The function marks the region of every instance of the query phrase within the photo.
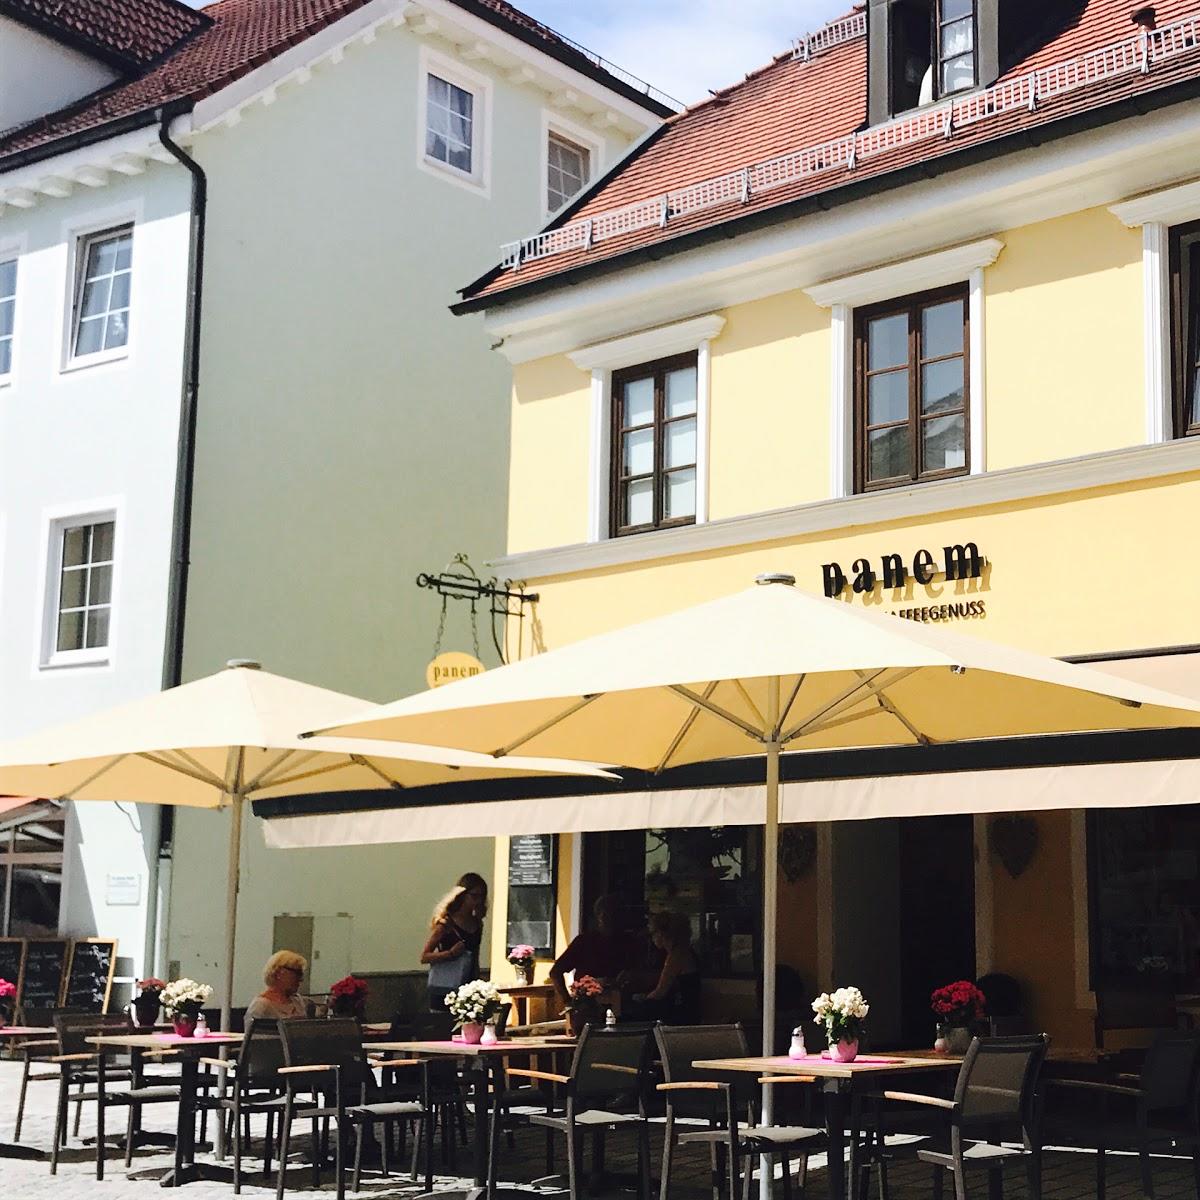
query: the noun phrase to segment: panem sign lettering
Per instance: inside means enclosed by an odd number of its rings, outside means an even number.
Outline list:
[[[477,658],[463,652],[450,651],[440,654],[428,664],[426,671],[427,686],[435,688],[483,673],[485,667]]]

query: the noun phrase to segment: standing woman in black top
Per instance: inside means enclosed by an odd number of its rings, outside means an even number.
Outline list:
[[[487,909],[487,884],[478,874],[471,872],[461,876],[454,888],[437,904],[432,917],[430,934],[421,955],[421,963],[430,965],[428,995],[430,1011],[445,1012],[445,995],[463,984],[478,978],[483,922]]]

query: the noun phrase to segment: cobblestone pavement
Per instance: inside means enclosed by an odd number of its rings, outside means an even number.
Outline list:
[[[87,1141],[94,1131],[94,1106],[85,1105],[79,1140],[73,1139],[55,1177],[44,1160],[0,1157],[0,1196],[31,1200],[153,1200],[160,1195],[156,1183],[171,1161],[169,1149],[141,1147],[128,1171],[115,1144],[110,1150],[104,1182],[95,1181],[92,1143]],[[1043,1200],[1090,1200],[1095,1194],[1093,1158],[1086,1153],[1046,1152]],[[31,1083],[21,1145],[29,1152],[49,1147],[52,1133],[55,1083]],[[501,1175],[506,1180],[527,1181],[543,1173],[544,1144],[541,1132],[521,1131],[514,1150],[504,1152]],[[1154,1177],[1157,1200],[1190,1200],[1197,1196],[1190,1159],[1163,1156],[1155,1158]],[[672,1196],[685,1200],[708,1200],[707,1157],[681,1151],[673,1178]],[[624,1200],[635,1195],[632,1158],[622,1138],[611,1145],[607,1163],[617,1181],[604,1181],[594,1194],[610,1200]],[[926,1200],[931,1194],[929,1168],[899,1160],[890,1174],[890,1200]],[[302,1164],[308,1139],[301,1139],[285,1193],[290,1200],[327,1200],[334,1193],[332,1170],[326,1171],[320,1188],[313,1188],[308,1168]],[[19,1063],[0,1060],[0,1144],[11,1143],[20,1075]],[[1142,1195],[1135,1157],[1113,1155],[1108,1176],[1108,1200],[1134,1200]],[[411,1200],[420,1189],[403,1178],[382,1179],[377,1172],[364,1178],[361,1195],[376,1200]],[[231,1200],[232,1168],[213,1164],[220,1177],[191,1184],[179,1193],[181,1200]],[[257,1158],[250,1158],[242,1194],[252,1200],[274,1195],[274,1179],[263,1181]],[[149,1131],[165,1134],[173,1129],[174,1107],[147,1107],[143,1126]],[[824,1156],[817,1154],[810,1161],[807,1195],[814,1200],[825,1200]],[[1010,1200],[1029,1200],[1022,1173],[1014,1171],[1006,1182],[1005,1195]],[[463,1191],[470,1181],[445,1172],[437,1177],[436,1188]],[[562,1196],[561,1181],[547,1180],[537,1187],[549,1197]],[[468,1169],[469,1150],[458,1150],[458,1168]],[[972,1196],[986,1196],[986,1183],[980,1178],[972,1189]],[[114,1124],[120,1116],[119,1109],[110,1115]],[[656,1156],[661,1147],[656,1138],[653,1149]]]

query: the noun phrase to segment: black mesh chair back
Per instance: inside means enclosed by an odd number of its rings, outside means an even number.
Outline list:
[[[277,1074],[279,1068],[285,1065],[283,1044],[278,1020],[252,1020],[246,1029],[238,1054],[238,1077],[243,1086],[261,1088],[275,1088],[280,1083]]]
[[[1096,988],[1097,1015],[1095,1021],[1096,1043],[1098,1048],[1104,1048],[1104,1034],[1110,1031],[1146,1031],[1175,1028],[1178,1024],[1176,1001],[1173,987],[1169,982],[1147,979],[1134,982],[1103,983]]]
[[[61,1055],[93,1053],[98,1049],[87,1041],[88,1037],[104,1034],[118,1036],[135,1032],[131,1020],[126,1014],[92,1014],[73,1012],[57,1012],[52,1016]]]
[[[1189,1109],[1193,1099],[1200,1060],[1200,1031],[1189,1030],[1158,1033],[1147,1052],[1140,1079],[1143,1095],[1142,1104],[1150,1112]]]
[[[641,1100],[648,1066],[652,1026],[644,1023],[610,1027],[587,1025],[580,1036],[572,1062],[573,1096],[578,1107],[619,1111],[635,1106]]]
[[[506,1030],[507,1024],[512,1011],[511,1005],[505,1004],[501,1009],[494,1022],[497,1037],[503,1037]]]
[[[413,1039],[423,1041],[449,1041],[452,1035],[454,1026],[454,1016],[447,1010],[443,1012],[424,1012],[415,1014],[411,1023]]]
[[[753,1076],[740,1073],[722,1073],[692,1066],[693,1061],[722,1058],[744,1058],[748,1053],[746,1036],[741,1024],[698,1026],[656,1026],[654,1032],[662,1067],[664,1082],[671,1083],[717,1080],[731,1084],[735,1110],[757,1101],[758,1089]],[[666,1093],[676,1116],[710,1119],[724,1111],[724,1099],[714,1100],[721,1095],[714,1091],[681,1091]]]
[[[286,1066],[330,1065],[339,1067],[342,1090],[359,1088],[371,1081],[371,1073],[363,1050],[361,1028],[354,1018],[279,1020],[277,1024]],[[315,1076],[316,1086],[326,1087],[326,1082]]]
[[[1046,1034],[1041,1035],[974,1039],[964,1059],[956,1085],[955,1100],[959,1103],[964,1131],[974,1128],[997,1126],[1027,1126],[1032,1114],[1032,1103],[1039,1073],[1050,1041]]]

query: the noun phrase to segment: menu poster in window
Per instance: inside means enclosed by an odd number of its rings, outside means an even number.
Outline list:
[[[521,944],[532,945],[537,955],[546,956],[553,954],[553,942],[556,864],[556,835],[519,835],[510,838],[508,876],[509,888],[506,935],[509,948]]]
[[[24,938],[0,938],[0,980],[4,980],[14,985],[17,989],[17,999],[19,1000],[26,945]],[[13,1006],[12,1001],[8,1001],[9,1008]]]
[[[58,1007],[63,986],[69,944],[68,939],[28,939],[22,989],[19,999],[26,1014],[33,1009],[43,1010]]]
[[[90,938],[77,940],[72,945],[63,1007],[91,1013],[102,1013],[106,1011],[116,964],[117,941],[113,939]]]

